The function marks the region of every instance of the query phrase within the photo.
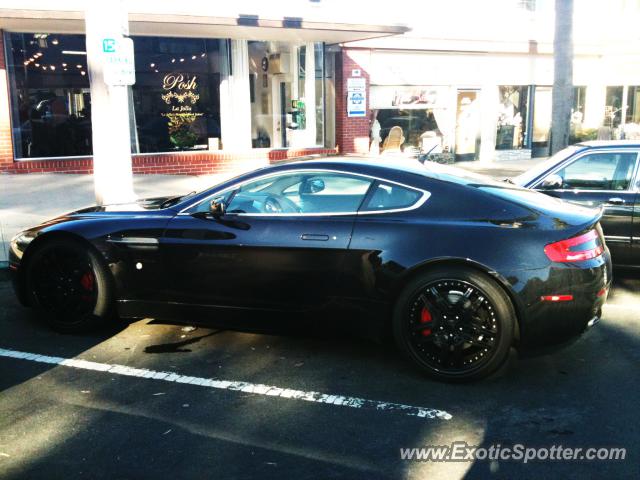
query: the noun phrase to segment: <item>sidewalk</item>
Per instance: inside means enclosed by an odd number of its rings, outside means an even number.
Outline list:
[[[531,168],[541,162],[546,160],[549,157],[540,157],[527,160],[522,160],[511,162],[482,162],[478,161],[460,162],[455,163],[453,166],[474,172],[490,176],[497,179],[501,180],[505,178],[511,178],[516,176]]]
[[[8,259],[8,243],[15,234],[26,228],[61,214],[81,208],[95,203],[92,175],[58,174],[29,174],[27,175],[0,175],[0,268],[5,267]],[[195,190],[200,191],[221,181],[224,175],[196,176],[172,175],[134,175],[134,190],[140,198],[164,195],[185,194]]]

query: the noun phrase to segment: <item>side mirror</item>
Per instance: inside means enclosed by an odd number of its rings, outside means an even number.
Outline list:
[[[556,174],[552,174],[547,177],[543,180],[539,186],[540,189],[546,190],[550,190],[561,189],[563,185],[563,180],[561,176]]]
[[[226,205],[223,197],[217,197],[212,199],[209,206],[209,211],[211,215],[215,217],[219,217],[224,215],[226,211]]]

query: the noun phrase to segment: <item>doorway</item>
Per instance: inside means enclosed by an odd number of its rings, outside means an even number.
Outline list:
[[[480,141],[480,111],[477,90],[459,90],[457,94],[456,127],[456,132],[455,161],[464,161],[477,160],[479,151]]]

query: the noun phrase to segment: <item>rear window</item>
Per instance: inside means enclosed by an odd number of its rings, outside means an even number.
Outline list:
[[[418,191],[397,185],[381,182],[376,185],[374,191],[366,203],[361,210],[364,211],[375,211],[408,208],[415,204],[422,197],[423,192]]]

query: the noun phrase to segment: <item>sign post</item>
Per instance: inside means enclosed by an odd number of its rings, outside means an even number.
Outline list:
[[[131,202],[136,199],[133,187],[131,152],[128,86],[135,82],[135,73],[132,40],[125,37],[128,32],[128,16],[122,0],[113,2],[89,2],[85,13],[86,31],[87,63],[90,82],[94,180],[96,202],[100,205]]]
[[[366,117],[366,79],[363,77],[357,77],[353,78],[349,78],[347,82],[347,117]]]

